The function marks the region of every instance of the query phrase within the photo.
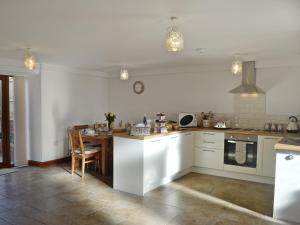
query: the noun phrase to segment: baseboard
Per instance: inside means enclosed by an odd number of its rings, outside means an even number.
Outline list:
[[[48,161],[40,162],[41,161],[28,160],[28,165],[30,166],[43,167],[47,167],[55,165],[62,163],[68,162],[70,161],[70,157],[64,157],[66,158],[62,158]]]
[[[241,173],[239,173],[228,171],[213,169],[197,167],[192,167],[192,172],[210,175],[223,177],[241,180],[251,181],[254,182],[270,184],[274,184],[274,178],[261,176],[249,174]]]

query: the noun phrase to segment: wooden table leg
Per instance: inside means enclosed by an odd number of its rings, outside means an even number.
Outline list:
[[[104,175],[104,177],[107,173],[107,144],[108,144],[106,140],[104,140],[101,147],[102,147],[101,152],[102,150],[101,162],[102,160],[101,164],[102,170],[102,175]]]

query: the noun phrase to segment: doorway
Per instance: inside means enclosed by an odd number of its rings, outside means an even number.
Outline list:
[[[10,94],[9,90],[10,82],[10,77],[8,76],[0,75],[0,168],[7,168],[12,167],[12,156],[10,148],[11,131],[10,112]]]

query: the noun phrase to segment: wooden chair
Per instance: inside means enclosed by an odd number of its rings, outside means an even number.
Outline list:
[[[82,174],[82,179],[84,178],[85,168],[86,164],[94,162],[96,167],[97,166],[99,170],[100,168],[100,148],[90,147],[86,147],[83,143],[82,139],[81,132],[80,130],[71,129],[67,132],[69,132],[69,138],[71,150],[71,155],[72,159],[71,161],[72,175],[74,174],[76,159],[81,160]]]
[[[84,125],[74,125],[74,130],[81,130],[79,131],[93,127],[91,126],[86,124]],[[89,147],[99,147],[100,149],[101,145],[94,144],[89,142],[84,142],[84,146],[85,145]]]

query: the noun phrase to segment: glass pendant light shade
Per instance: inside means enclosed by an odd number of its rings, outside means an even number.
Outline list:
[[[126,69],[121,69],[120,74],[120,79],[123,80],[127,80],[129,77],[128,70]]]
[[[176,52],[182,50],[184,47],[184,43],[183,34],[181,32],[180,33],[176,27],[170,27],[168,30],[166,42],[166,47],[168,51]]]
[[[32,70],[34,70],[36,67],[36,60],[34,56],[30,51],[28,48],[26,54],[25,52],[24,61],[24,65],[27,69]]]
[[[241,61],[237,59],[233,61],[232,65],[231,70],[234,75],[237,75],[242,73],[242,61]]]

